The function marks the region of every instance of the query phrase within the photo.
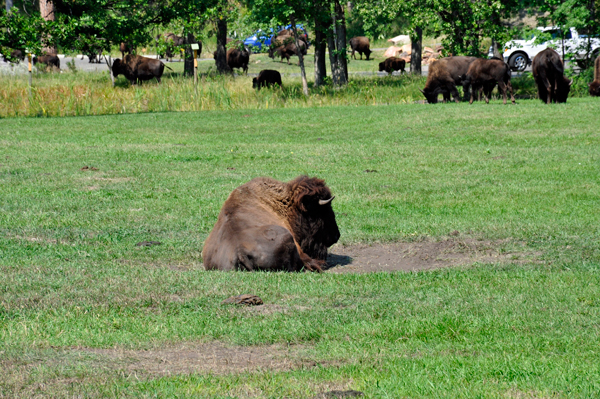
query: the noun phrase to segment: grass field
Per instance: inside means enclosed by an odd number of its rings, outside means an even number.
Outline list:
[[[590,398],[600,396],[600,219],[600,135],[596,123],[599,103],[594,98],[570,99],[567,105],[545,106],[538,100],[522,100],[515,106],[472,104],[317,107],[52,118],[0,119],[0,397],[126,397],[307,398],[334,389],[363,391],[368,398]],[[230,190],[258,175],[287,180],[301,174],[323,177],[332,189],[342,244],[434,240],[487,240],[501,253],[526,252],[535,256],[499,263],[481,263],[426,272],[354,274],[217,273],[202,271],[200,250]],[[258,294],[268,306],[264,312],[220,304],[224,298],[244,293]],[[135,243],[152,240],[163,244],[139,248]],[[246,357],[255,359],[252,366],[243,368]]]

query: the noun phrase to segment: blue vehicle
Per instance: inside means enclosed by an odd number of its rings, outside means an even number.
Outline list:
[[[273,28],[270,28],[270,32],[268,35],[260,29],[255,32],[254,35],[247,37],[244,41],[244,46],[248,47],[252,49],[258,49],[257,52],[265,51],[271,44],[271,39],[275,36],[275,32]],[[307,32],[302,24],[297,24],[297,28],[304,32],[307,36]],[[291,24],[282,28],[280,27],[276,30],[278,32],[284,29],[291,29]]]

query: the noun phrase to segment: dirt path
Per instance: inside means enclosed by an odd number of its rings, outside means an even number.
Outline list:
[[[432,241],[428,240],[410,243],[368,244],[359,244],[347,246],[337,245],[330,248],[328,259],[329,273],[361,273],[387,271],[417,271],[471,264],[476,262],[489,263],[499,263],[531,259],[539,255],[525,250],[521,251],[507,252],[501,248],[508,242],[478,240],[471,238],[453,238],[440,241]]]

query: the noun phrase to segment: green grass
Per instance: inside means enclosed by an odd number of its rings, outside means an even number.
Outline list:
[[[331,387],[361,390],[369,397],[589,398],[600,396],[600,357],[597,349],[600,332],[599,155],[600,136],[596,124],[598,101],[589,98],[549,107],[536,100],[522,100],[515,106],[473,104],[319,107],[54,118],[17,118],[0,120],[0,397],[249,397],[310,397]],[[324,178],[336,196],[334,204],[343,243],[442,239],[455,229],[464,236],[496,241],[501,251],[522,247],[539,254],[535,261],[503,264],[482,264],[430,272],[362,275],[204,272],[201,267],[201,248],[230,190],[258,175],[287,180],[303,173]],[[85,348],[153,349],[180,343],[209,342],[215,340],[234,345],[288,344],[302,349],[302,357],[318,364],[291,370],[230,374],[136,375],[120,363],[89,352]],[[248,292],[259,295],[267,304],[283,306],[285,313],[259,314],[219,304],[225,297]],[[163,245],[145,248],[134,245],[142,240],[159,240]],[[98,171],[81,171],[82,166],[94,166]]]

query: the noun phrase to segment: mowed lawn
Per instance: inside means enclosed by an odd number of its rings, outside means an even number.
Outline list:
[[[0,397],[128,397],[309,398],[328,390],[359,390],[369,398],[590,398],[600,396],[600,161],[599,100],[586,98],[551,106],[527,99],[514,106],[455,104],[317,108],[181,113],[156,113],[91,117],[0,119]],[[258,175],[288,180],[302,174],[324,178],[336,197],[334,205],[343,244],[453,239],[470,239],[490,241],[501,252],[523,251],[535,255],[495,264],[479,264],[415,273],[332,274],[240,273],[205,272],[201,265],[201,247],[230,191]],[[256,363],[246,367],[225,357],[205,361],[210,367],[188,368],[207,347],[214,353],[255,353]],[[260,295],[269,310],[259,312],[220,303],[227,297],[246,293]],[[135,246],[142,241],[159,241],[161,246]]]

